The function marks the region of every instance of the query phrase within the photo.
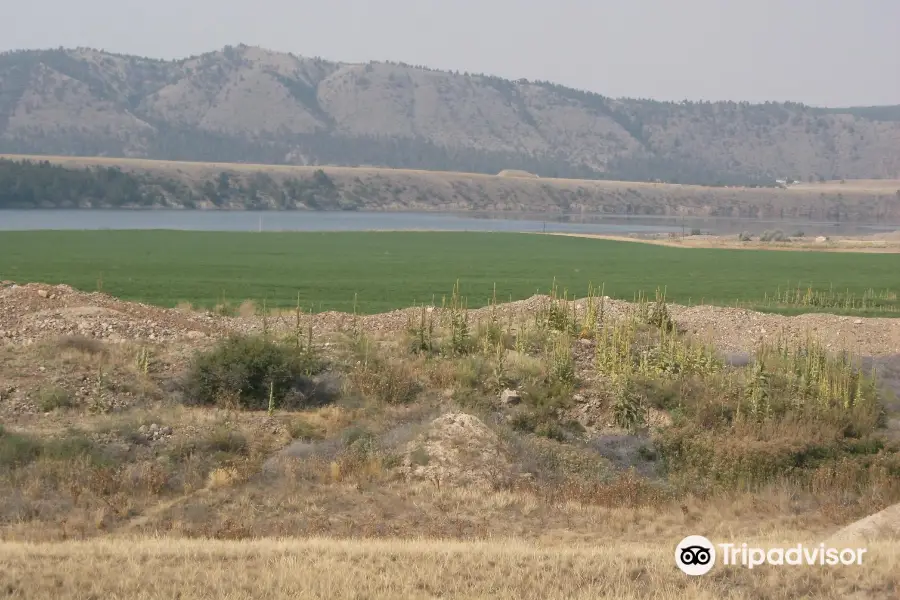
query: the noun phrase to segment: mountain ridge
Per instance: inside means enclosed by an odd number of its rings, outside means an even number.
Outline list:
[[[88,48],[14,51],[0,54],[0,153],[102,156],[181,160],[309,165],[371,166],[490,173],[516,168],[547,177],[642,180],[711,185],[768,185],[779,179],[900,178],[900,106],[819,108],[796,103],[678,102],[608,97],[547,82],[439,70],[393,62],[344,63],[239,45],[186,58],[165,60],[110,53]]]

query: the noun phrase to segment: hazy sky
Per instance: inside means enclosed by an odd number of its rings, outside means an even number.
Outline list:
[[[828,106],[900,104],[900,0],[499,0],[51,0],[35,1],[0,0],[0,50],[83,46],[163,58],[178,58],[241,43],[340,61],[393,60],[445,69],[488,73],[510,78],[543,79],[608,95],[677,100],[790,100]]]

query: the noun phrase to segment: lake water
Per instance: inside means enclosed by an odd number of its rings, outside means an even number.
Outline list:
[[[833,234],[863,234],[886,230],[900,229],[900,224],[842,224],[801,221],[774,221],[703,218],[589,215],[480,214],[476,213],[465,214],[382,212],[310,212],[155,210],[37,210],[0,210],[0,230],[43,230],[164,229],[206,231],[347,231],[382,230],[494,231],[553,232],[623,234],[679,233],[699,229],[704,233],[725,235],[746,230],[756,234],[766,229],[782,229],[787,234],[802,229],[806,235]]]

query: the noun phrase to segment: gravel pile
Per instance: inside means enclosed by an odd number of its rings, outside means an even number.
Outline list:
[[[50,286],[39,284],[16,285],[5,281],[0,286],[0,342],[27,345],[46,339],[66,335],[75,335],[111,341],[141,340],[162,342],[186,339],[199,339],[220,334],[228,329],[228,325],[219,317],[156,307],[138,303],[126,302],[101,293],[83,293],[65,285]]]
[[[45,339],[67,335],[77,335],[112,341],[195,342],[233,332],[250,333],[263,331],[264,321],[261,317],[226,317],[213,314],[161,308],[122,300],[100,293],[83,293],[64,285],[53,286],[38,284],[18,285],[3,281],[0,285],[0,343],[26,345]],[[868,356],[900,355],[900,319],[847,317],[825,314],[808,314],[790,317],[755,312],[743,309],[707,306],[687,307],[669,304],[669,312],[680,328],[727,353],[751,352],[761,340],[773,340],[781,336],[788,341],[802,341],[811,335],[833,350],[846,350]],[[359,327],[368,332],[402,331],[420,321],[422,307],[358,317]],[[497,305],[493,313],[501,324],[532,321],[535,313],[548,305],[549,297],[538,295],[524,300]],[[311,318],[315,337],[326,333],[350,331],[356,321],[354,315],[334,312],[302,316],[301,325],[305,332]],[[633,308],[630,302],[604,299],[604,312],[610,318],[622,318]],[[267,318],[269,330],[285,333],[296,329],[293,315]],[[493,309],[486,307],[469,311],[470,323],[489,319]],[[442,308],[425,307],[437,325],[442,321]],[[587,305],[585,299],[574,302],[576,314],[583,318]]]

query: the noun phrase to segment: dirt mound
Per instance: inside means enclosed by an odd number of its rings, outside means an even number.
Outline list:
[[[77,335],[112,341],[138,340],[165,341],[202,338],[220,333],[230,328],[224,318],[163,308],[125,301],[100,293],[84,293],[65,285],[24,284],[18,285],[5,282],[0,288],[0,342],[27,345],[45,339],[68,335]]]
[[[501,440],[477,417],[463,413],[448,413],[432,421],[425,432],[407,444],[400,470],[408,480],[428,481],[441,485],[468,486],[481,486],[490,484],[510,471],[510,464]]]
[[[828,539],[828,543],[835,544],[845,544],[857,542],[893,541],[900,540],[900,504],[896,504],[858,521],[840,530]]]
[[[721,351],[731,353],[750,352],[763,340],[775,340],[780,336],[786,341],[802,343],[809,335],[818,340],[827,348],[835,351],[844,350],[868,356],[890,355],[900,353],[900,319],[886,318],[864,318],[810,313],[791,317],[742,309],[707,306],[686,307],[675,305],[669,305],[670,313],[679,326],[707,341]]]
[[[64,285],[26,284],[22,286],[5,281],[0,286],[0,343],[26,344],[63,335],[79,335],[113,341],[182,341],[221,336],[229,332],[262,332],[264,325],[261,316],[235,317],[165,308],[125,301],[98,292],[84,293]],[[807,314],[791,317],[756,312],[744,309],[709,306],[681,306],[670,303],[669,310],[679,327],[728,354],[752,352],[762,340],[774,340],[780,336],[787,341],[802,342],[810,335],[832,350],[845,350],[865,356],[900,355],[900,319],[847,317],[828,314]],[[492,311],[498,320],[515,328],[519,322],[532,322],[535,313],[548,307],[551,298],[545,295],[536,295],[527,299],[468,311],[470,323],[488,318]],[[367,332],[402,332],[422,317],[420,307],[358,317],[358,325]],[[354,324],[355,316],[345,313],[328,312],[303,316],[303,330],[311,318],[314,335],[348,331]],[[627,316],[634,306],[629,302],[604,298],[604,315],[613,319]],[[293,315],[269,318],[265,327],[289,334],[296,329]],[[446,318],[440,307],[426,307],[436,325]],[[588,303],[583,299],[574,303],[576,315],[583,319]]]

